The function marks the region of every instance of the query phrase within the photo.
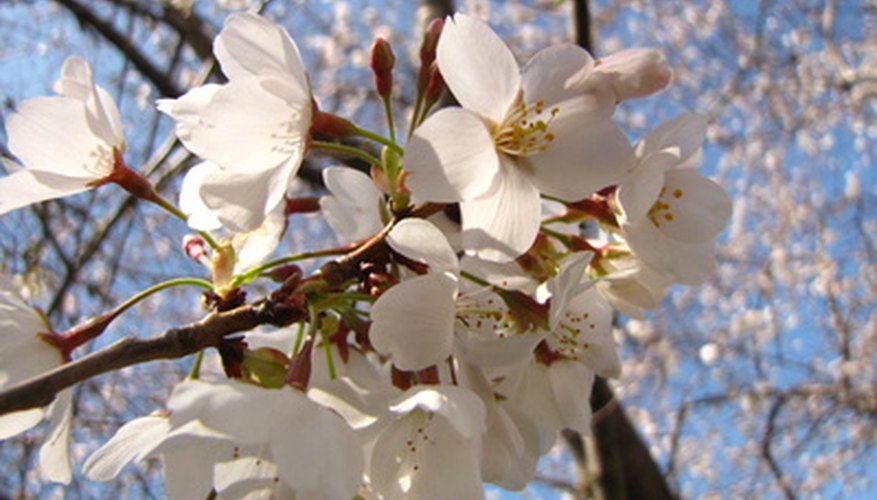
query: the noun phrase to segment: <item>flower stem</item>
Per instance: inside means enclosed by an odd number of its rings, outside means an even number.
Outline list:
[[[382,163],[379,159],[368,153],[359,149],[342,144],[315,140],[310,143],[313,147],[357,157],[371,165],[379,165]]]
[[[390,124],[390,131],[391,138],[389,139],[362,128],[356,127],[354,133],[359,136],[372,140],[386,146],[399,155],[402,156],[404,151],[395,141],[393,127],[390,104],[388,100],[385,100],[385,109],[388,115],[388,120]]]
[[[307,252],[281,258],[266,263],[252,268],[234,277],[231,282],[230,287],[236,287],[251,282],[264,272],[275,267],[294,262],[315,258],[338,255],[343,255],[352,249],[348,246],[343,247]]]

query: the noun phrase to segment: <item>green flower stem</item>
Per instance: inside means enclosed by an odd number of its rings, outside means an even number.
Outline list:
[[[194,380],[199,379],[200,375],[200,371],[202,364],[204,356],[204,350],[202,350],[196,353],[194,361],[189,373],[188,378]]]
[[[465,278],[479,285],[486,287],[495,288],[489,282],[466,271],[460,269],[460,275]]]
[[[309,305],[310,321],[310,337],[314,336],[314,330],[318,331],[321,337],[324,354],[330,380],[336,380],[337,374],[331,349],[331,342],[329,341],[329,337],[322,328],[319,328],[319,314],[317,310],[313,305]]]
[[[355,127],[355,134],[379,143],[386,146],[400,156],[404,154],[403,148],[398,145],[393,137],[394,135],[392,124],[392,118],[389,114],[391,112],[388,99],[385,103],[385,108],[388,114],[388,119],[390,121],[391,135],[391,139],[388,139],[380,135],[359,127]]]
[[[392,112],[392,104],[389,95],[383,98],[384,109],[388,125],[389,137],[390,141],[394,144],[396,143],[395,131],[395,127]]]
[[[173,279],[154,285],[136,294],[118,306],[110,313],[114,319],[128,309],[149,296],[169,288],[188,285],[201,287],[207,290],[213,290],[213,284],[205,280],[198,278],[187,277]]]
[[[342,255],[350,251],[351,247],[343,247],[302,253],[274,260],[250,269],[245,272],[234,277],[231,282],[230,287],[236,287],[251,282],[267,270],[286,264],[309,259],[329,256]]]
[[[183,221],[184,223],[188,223],[188,217],[179,209],[174,205],[162,197],[156,194],[154,197],[149,200],[163,209],[172,215]],[[207,233],[203,231],[196,231],[208,244],[213,250],[217,250],[219,246],[213,238]]]
[[[177,278],[157,284],[138,293],[125,301],[109,312],[93,318],[55,337],[54,341],[63,351],[68,353],[87,342],[97,337],[104,332],[109,325],[120,315],[147,297],[163,290],[176,286],[191,285],[201,287],[212,291],[213,285],[205,280],[197,278]]]
[[[357,157],[371,165],[381,165],[381,161],[377,158],[366,152],[356,148],[342,144],[315,140],[310,143],[313,147],[336,152],[347,155]]]

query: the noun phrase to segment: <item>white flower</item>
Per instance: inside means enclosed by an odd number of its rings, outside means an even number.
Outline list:
[[[346,500],[354,496],[360,485],[363,465],[361,444],[347,423],[336,413],[312,401],[304,394],[289,387],[273,390],[235,382],[214,384],[191,380],[178,384],[168,402],[172,429],[196,420],[208,428],[224,435],[242,447],[256,447],[264,449],[264,456],[276,465],[277,476],[296,492],[303,494],[322,494],[325,498]]]
[[[371,490],[384,499],[423,498],[445,498],[462,499],[483,498],[483,489],[480,472],[481,442],[485,430],[485,407],[479,397],[470,391],[459,387],[442,386],[416,386],[405,392],[389,409],[397,415],[378,437],[373,447],[368,474]]]
[[[672,73],[663,55],[658,50],[636,48],[624,50],[610,54],[597,60],[594,70],[585,76],[586,81],[582,84],[595,92],[599,92],[603,89],[610,89],[617,102],[642,97],[652,94],[661,90],[669,84],[672,77]]]
[[[38,336],[52,331],[43,318],[18,295],[15,285],[6,277],[0,275],[0,390],[13,386],[30,378],[46,372],[62,364],[64,359],[60,351]],[[48,480],[65,483],[71,480],[71,469],[68,449],[71,418],[71,390],[64,390],[57,395],[55,400],[49,407],[48,411],[38,408],[16,412],[0,416],[0,440],[12,437],[33,427],[47,415],[50,421],[45,441],[40,450],[39,459],[42,475]]]
[[[265,216],[283,202],[287,189],[300,166],[306,146],[312,115],[310,86],[297,47],[286,31],[256,14],[241,13],[230,15],[214,44],[214,52],[229,83],[222,85],[207,85],[192,90],[177,100],[160,100],[157,107],[177,121],[176,133],[187,148],[197,155],[218,165],[222,169],[204,180],[200,192],[206,205],[216,211],[223,224],[235,231],[248,231],[260,225]]]
[[[539,52],[520,70],[510,51],[487,25],[469,16],[459,14],[445,24],[437,49],[437,61],[443,77],[463,108],[445,108],[427,119],[415,132],[406,150],[407,184],[419,198],[439,202],[461,202],[464,248],[490,260],[509,260],[526,251],[535,239],[540,221],[540,192],[571,201],[581,199],[604,187],[620,182],[632,165],[633,153],[625,136],[611,120],[615,99],[606,92],[586,93],[580,77],[595,65],[593,59],[584,50],[571,44],[552,47]]]
[[[625,238],[635,254],[650,267],[684,284],[699,284],[714,264],[713,250],[715,238],[725,225],[731,214],[731,202],[721,187],[695,170],[706,131],[706,119],[701,115],[688,113],[662,124],[649,134],[636,146],[637,166],[631,179],[619,186],[617,200],[623,212],[622,223]]]
[[[320,207],[327,222],[342,242],[349,243],[369,237],[382,229],[381,208],[384,202],[384,196],[369,176],[351,168],[332,166],[322,170],[323,180],[330,194],[320,198]]]
[[[593,256],[593,252],[580,252],[562,261],[558,274],[548,281],[547,286],[552,295],[550,300],[549,319],[550,330],[545,334],[548,345],[552,350],[572,360],[582,362],[591,370],[604,377],[616,377],[620,374],[621,366],[612,332],[613,308],[594,285],[594,281],[586,281],[585,270]]]
[[[439,229],[423,219],[405,219],[396,225],[388,235],[387,242],[394,250],[410,258],[430,265],[432,272],[403,281],[383,293],[374,304],[371,312],[372,324],[369,331],[369,337],[377,352],[392,355],[393,363],[402,370],[418,370],[441,362],[451,354],[453,347],[456,301],[459,289],[459,264],[456,256]]]
[[[238,274],[262,263],[275,251],[287,226],[284,205],[280,204],[264,216],[260,224],[251,230],[234,232],[231,241],[235,259],[232,274]],[[221,175],[221,168],[210,162],[202,162],[192,167],[187,173],[182,183],[179,202],[180,208],[188,217],[188,226],[201,231],[212,231],[224,227],[217,212],[204,204],[200,196],[201,187],[214,175]]]
[[[91,69],[86,61],[78,57],[70,57],[64,62],[60,78],[53,87],[60,96],[38,97],[24,101],[6,121],[9,148],[24,167],[10,172],[8,176],[0,178],[0,215],[35,202],[58,198],[82,192],[104,181],[113,173],[124,146],[118,109],[110,95],[93,82]]]

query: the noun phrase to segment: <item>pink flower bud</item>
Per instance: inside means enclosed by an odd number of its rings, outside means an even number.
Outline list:
[[[378,94],[383,98],[389,97],[393,86],[393,80],[392,71],[395,64],[395,57],[389,44],[385,39],[378,37],[374,42],[371,53],[370,66],[375,76],[375,86]]]
[[[431,69],[436,59],[436,53],[438,41],[444,25],[444,20],[440,18],[436,18],[430,22],[425,32],[420,50],[420,57],[421,65],[418,76],[417,85],[417,90],[424,93],[430,81]]]
[[[189,234],[183,237],[182,247],[185,254],[190,258],[195,261],[203,264],[207,264],[208,254],[207,245],[204,239],[200,236],[192,234]]]

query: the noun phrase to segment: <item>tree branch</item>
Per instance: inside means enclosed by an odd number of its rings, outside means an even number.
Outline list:
[[[269,298],[256,303],[239,307],[229,311],[212,313],[199,322],[168,330],[157,336],[145,339],[130,336],[123,338],[111,345],[24,382],[0,393],[0,414],[44,406],[51,403],[57,393],[77,383],[98,375],[148,361],[163,359],[178,359],[214,346],[227,335],[250,330],[265,323],[283,327],[307,317],[307,312]]]
[[[144,55],[129,39],[129,35],[120,32],[114,28],[112,24],[100,18],[88,7],[75,0],[55,0],[61,5],[71,12],[81,24],[92,28],[124,54],[145,78],[153,84],[161,95],[168,97],[178,97],[184,92],[161,70]]]

